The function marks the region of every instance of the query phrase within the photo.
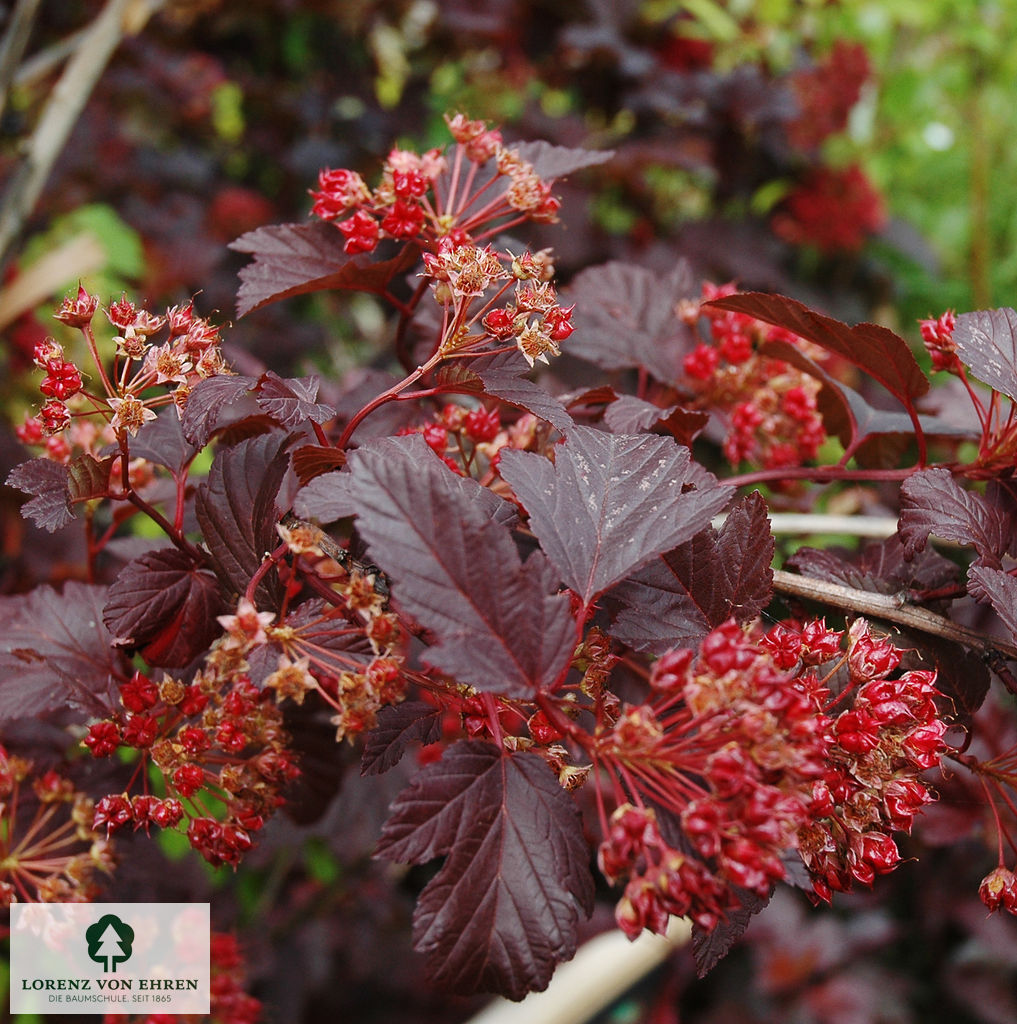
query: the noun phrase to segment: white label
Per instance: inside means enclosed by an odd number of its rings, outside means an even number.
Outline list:
[[[29,904],[11,904],[10,961],[10,1009],[12,1013],[111,1014],[208,1014],[210,1009],[210,904],[174,903],[121,903]]]

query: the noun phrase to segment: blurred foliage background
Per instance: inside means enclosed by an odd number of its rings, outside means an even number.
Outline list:
[[[287,0],[118,0],[124,34],[62,148],[44,189],[3,253],[1,402],[13,422],[38,398],[30,372],[32,345],[54,331],[49,309],[80,278],[106,299],[125,291],[156,309],[195,296],[201,311],[231,320],[240,260],[228,242],[265,223],[304,220],[320,167],[351,167],[371,181],[392,143],[421,147],[445,144],[442,115],[458,110],[499,123],[507,138],[614,149],[614,160],[561,183],[562,223],[527,240],[556,248],[561,278],[609,258],[665,269],[684,256],[706,278],[787,293],[847,320],[878,319],[917,340],[916,318],[1016,302],[1017,209],[1011,200],[1017,129],[1017,5],[1002,0]],[[823,914],[785,892],[706,982],[697,982],[684,953],[604,1021],[864,1024],[949,1020],[957,1024],[1011,1024],[1017,1017],[1017,944],[1011,920],[987,919],[974,891],[992,856],[980,846],[949,846],[951,814],[964,814],[964,794],[945,791],[920,861]],[[258,989],[275,1020],[460,1021],[476,1007],[429,990],[408,947],[414,874],[396,889],[368,857],[387,799],[351,774],[332,800],[351,755],[335,765],[334,746],[322,739],[322,813],[313,823],[280,824],[239,875],[195,882],[181,865],[180,886],[214,884],[216,906],[247,932]],[[226,333],[234,363],[245,373],[263,364],[284,373],[310,364],[332,376],[386,356],[384,314],[369,297],[320,294],[272,306],[238,322]],[[21,58],[11,67],[0,49],[0,83],[6,87],[0,130],[0,214],[9,209],[28,146],[54,96],[64,62],[108,4],[93,0],[0,3],[5,42],[18,12],[33,8],[31,31]],[[9,490],[2,508],[5,546],[30,543]],[[0,478],[25,455],[7,430],[0,439]],[[141,894],[163,868],[137,878]],[[1013,720],[990,707],[999,731]]]

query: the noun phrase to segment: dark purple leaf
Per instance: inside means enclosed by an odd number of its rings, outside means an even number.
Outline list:
[[[238,315],[243,316],[272,302],[298,295],[323,290],[351,290],[381,293],[393,278],[408,271],[417,261],[419,250],[414,244],[403,244],[395,256],[386,260],[364,254],[351,257],[343,251],[344,237],[334,225],[318,222],[304,224],[284,224],[262,227],[243,235],[229,245],[232,250],[253,255],[253,261],[239,271],[241,282],[237,298]]]
[[[932,534],[942,539],[973,547],[978,553],[980,564],[998,567],[1009,542],[1010,528],[999,508],[990,504],[977,494],[963,489],[946,469],[938,468],[920,471],[902,483],[899,532],[905,545],[905,558],[925,549],[928,537]]]
[[[319,384],[316,377],[282,379],[271,370],[259,377],[255,390],[255,399],[259,407],[284,427],[293,428],[303,425],[307,420],[321,424],[335,417],[335,410],[327,405],[316,403]]]
[[[663,409],[630,395],[623,395],[606,407],[604,421],[613,433],[630,434],[646,431],[669,432],[679,444],[688,446],[709,422],[709,413],[687,410],[675,405]]]
[[[551,144],[544,140],[534,140],[511,145],[521,158],[531,164],[536,174],[546,182],[564,177],[576,171],[608,162],[614,155],[614,151],[564,147]]]
[[[344,451],[330,446],[314,445],[303,445],[292,452],[292,467],[301,485],[305,485],[316,478],[344,466],[346,461],[346,455]]]
[[[929,383],[905,340],[887,328],[867,323],[851,326],[816,312],[801,303],[787,297],[757,292],[737,294],[713,300],[706,304],[710,307],[742,313],[787,330],[841,356],[881,383],[909,409],[913,409],[914,399],[928,393]]]
[[[480,741],[461,741],[447,750],[441,761],[425,768],[394,802],[376,854],[394,862],[424,863],[445,855],[446,861],[421,893],[414,919],[414,947],[426,956],[433,981],[456,994],[494,990],[514,1000],[547,986],[556,964],[573,956],[580,912],[592,912],[594,889],[579,811],[542,759],[530,753],[506,755],[496,746]]]
[[[113,705],[114,676],[129,674],[128,661],[112,647],[112,640],[103,623],[102,610],[107,598],[107,588],[68,581],[61,594],[47,585],[21,595],[0,597],[0,611],[4,624],[0,637],[0,721],[45,714],[69,706],[91,715],[105,716]]]
[[[883,540],[867,544],[859,555],[852,558],[848,552],[831,549],[799,548],[787,561],[786,566],[803,575],[833,582],[856,589],[875,593],[890,594],[906,589],[930,589],[942,586],[956,580],[957,565],[930,548],[906,558],[906,550],[899,533]]]
[[[478,689],[523,697],[553,684],[570,661],[575,639],[567,595],[557,593],[555,572],[539,551],[522,564],[510,531],[493,517],[504,504],[473,480],[454,475],[427,446],[420,435],[373,441],[350,455],[351,494],[358,513],[358,531],[368,543],[370,556],[393,580],[393,595],[401,607],[437,636],[440,646],[429,648],[424,657],[433,666]]]
[[[184,438],[197,448],[203,447],[214,432],[225,422],[231,422],[234,417],[225,420],[223,414],[228,408],[243,399],[248,399],[241,408],[243,412],[258,413],[258,407],[249,393],[258,378],[239,375],[219,375],[199,382],[190,393],[182,415],[181,426]]]
[[[83,454],[72,460],[68,465],[68,493],[72,507],[77,503],[107,496],[109,492],[110,475],[115,457],[111,455],[99,461],[89,454]]]
[[[642,367],[658,380],[669,384],[683,376],[682,359],[697,344],[691,329],[676,317],[675,306],[680,300],[698,296],[698,286],[687,264],[680,260],[669,274],[660,276],[650,270],[621,262],[613,262],[580,271],[566,290],[569,301],[577,305],[572,319],[577,329],[567,344],[568,352],[608,370]]]
[[[425,745],[436,742],[442,738],[442,709],[421,701],[406,701],[400,704],[384,706],[378,713],[376,725],[368,734],[364,743],[361,774],[379,774],[388,771],[398,763],[411,743],[419,742]]]
[[[725,957],[735,943],[745,932],[752,917],[766,907],[770,899],[761,897],[747,890],[739,890],[742,905],[733,911],[728,911],[725,919],[710,931],[706,931],[694,924],[692,932],[692,950],[699,979],[705,977],[721,959]]]
[[[499,470],[529,514],[530,526],[566,584],[588,604],[604,591],[657,556],[697,534],[726,503],[732,490],[718,485],[715,479],[692,467],[689,451],[667,437],[612,435],[585,426],[570,430],[567,442],[555,449],[555,462],[533,453],[503,449]]]
[[[114,460],[113,455],[99,461],[89,454],[82,454],[66,465],[45,458],[33,459],[14,468],[6,479],[8,485],[35,496],[21,507],[21,515],[49,532],[54,532],[72,521],[76,517],[75,504],[108,495],[110,471]]]
[[[974,375],[991,387],[1017,401],[1017,311],[1009,308],[964,313],[957,316],[953,338],[959,358],[971,369]]]
[[[192,461],[199,449],[184,437],[180,415],[174,405],[161,411],[156,419],[145,423],[130,443],[130,453],[132,457],[142,458],[165,467],[173,472],[178,472]]]
[[[299,491],[294,502],[294,511],[300,517],[326,524],[355,514],[356,510],[350,491],[351,476],[348,472],[334,471],[317,476]]]
[[[246,440],[217,452],[206,482],[198,486],[195,503],[195,512],[213,563],[222,581],[238,594],[243,594],[267,553],[278,546],[276,496],[288,464],[287,446],[290,438],[279,433],[270,433]],[[271,572],[257,587],[257,604],[274,607],[277,577]]]
[[[1012,640],[1017,641],[1017,579],[999,569],[985,566],[972,565],[968,570],[969,584],[969,593],[980,601],[990,603],[1009,633]]]
[[[6,484],[34,496],[20,507],[22,516],[32,521],[35,525],[52,533],[71,522],[75,517],[68,488],[68,468],[62,464],[46,458],[36,458],[16,466],[7,477]]]
[[[215,618],[226,611],[218,580],[194,562],[190,556],[174,548],[150,552],[131,562],[124,568],[110,588],[108,599],[103,611],[103,620],[113,636],[116,646],[140,651],[148,664],[166,667],[182,667],[187,665],[206,649],[222,630]]]
[[[673,647],[694,647],[713,628],[732,617],[742,623],[754,618],[768,605],[772,594],[772,560],[774,549],[765,500],[756,492],[734,507],[718,533],[711,525],[680,546],[662,555],[612,591],[611,600],[623,606],[617,615],[611,635],[637,649],[660,653]]]
[[[461,360],[441,368],[436,375],[436,383],[448,389],[471,394],[487,394],[530,412],[562,431],[568,430],[574,423],[561,403],[539,385],[525,377],[531,368],[517,350],[479,357],[466,364]]]

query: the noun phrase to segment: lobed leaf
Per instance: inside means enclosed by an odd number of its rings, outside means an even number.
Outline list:
[[[532,140],[512,145],[521,158],[532,165],[535,173],[546,182],[562,178],[576,171],[608,162],[616,154],[610,150],[594,150],[577,147],[565,147],[552,144],[544,140]]]
[[[184,438],[198,449],[202,448],[213,434],[225,421],[226,410],[243,399],[247,400],[242,408],[242,412],[257,413],[257,407],[249,393],[258,378],[250,376],[222,374],[199,382],[189,395],[181,417],[181,427]]]
[[[35,496],[22,505],[21,512],[23,517],[52,533],[66,525],[76,517],[75,504],[106,496],[109,492],[110,473],[115,457],[111,455],[100,460],[87,453],[78,456],[66,465],[44,458],[30,460],[14,468],[8,476],[6,484]]]
[[[529,514],[530,526],[566,584],[589,606],[597,596],[665,551],[670,550],[699,532],[727,502],[732,490],[692,464],[688,448],[679,447],[671,438],[642,435],[612,435],[585,426],[570,431],[568,441],[555,449],[555,463],[537,454],[503,449],[499,470]]]
[[[573,956],[580,911],[592,913],[594,888],[579,812],[541,757],[528,753],[510,755],[483,741],[460,741],[448,749],[440,761],[423,769],[394,802],[375,855],[399,862],[422,863],[444,856],[448,858],[421,893],[414,919],[414,947],[425,955],[434,981],[454,993],[494,991],[516,1000],[547,985],[556,964]]]
[[[998,567],[1010,541],[1010,526],[999,507],[988,502],[979,495],[961,487],[946,468],[922,470],[902,483],[899,532],[905,546],[905,557],[911,557],[924,549],[931,533],[944,540],[974,547],[980,564]]]
[[[425,745],[437,742],[442,736],[442,710],[434,705],[419,701],[405,701],[396,705],[387,705],[379,710],[375,727],[367,734],[364,744],[361,766],[361,775],[380,774],[389,770],[399,762],[411,743],[419,742]]]
[[[335,416],[335,410],[327,405],[316,403],[319,384],[317,377],[283,379],[269,370],[258,379],[255,389],[255,399],[260,409],[269,415],[281,425],[291,429],[302,425],[308,420],[319,424],[326,423]]]
[[[968,569],[969,591],[977,600],[990,603],[1009,633],[1011,639],[1017,641],[1017,579],[997,568],[985,566],[973,565]]]
[[[145,423],[130,442],[130,453],[132,457],[143,458],[178,473],[193,460],[200,448],[185,438],[180,414],[175,406],[164,409],[156,418]],[[205,381],[198,385],[203,388]]]
[[[113,705],[114,679],[129,674],[128,661],[112,647],[112,640],[103,623],[102,611],[108,595],[106,587],[67,581],[61,593],[46,585],[24,594],[0,597],[0,609],[5,625],[0,637],[0,721],[41,715],[70,706],[89,716],[106,716]]]
[[[7,485],[34,496],[20,507],[23,518],[29,519],[37,526],[52,533],[71,522],[76,516],[71,506],[68,485],[69,474],[66,466],[47,458],[36,458],[20,464],[11,471],[6,480]]]
[[[237,594],[243,593],[268,552],[278,546],[276,497],[288,464],[287,448],[290,438],[277,432],[256,436],[217,452],[207,480],[198,486],[195,502],[195,512],[217,574]],[[257,587],[258,606],[274,607],[277,589],[277,577],[271,572]]]
[[[114,637],[114,646],[140,651],[148,664],[166,667],[184,667],[205,651],[222,630],[215,618],[226,611],[218,580],[186,554],[174,548],[152,551],[132,561],[123,569],[109,589],[109,596],[103,611],[103,621]]]
[[[682,359],[695,347],[695,339],[690,328],[676,317],[675,306],[682,300],[698,296],[698,286],[688,265],[682,260],[667,275],[659,275],[648,269],[617,261],[581,270],[565,291],[576,307],[573,317],[576,330],[569,340],[568,352],[607,370],[643,367],[660,382],[672,383],[682,375]]]
[[[741,313],[789,331],[841,356],[881,383],[910,410],[915,405],[913,400],[929,392],[929,383],[906,341],[892,331],[879,325],[864,323],[852,326],[818,313],[801,303],[783,296],[757,292],[736,294],[713,300],[703,306]]]
[[[239,271],[241,282],[237,298],[238,315],[243,316],[270,303],[297,295],[323,290],[352,290],[379,293],[397,276],[410,270],[419,256],[419,248],[413,244],[403,244],[396,255],[388,259],[379,259],[376,254],[348,256],[343,250],[344,237],[334,225],[316,221],[305,224],[284,224],[262,227],[243,235],[230,244],[229,249],[254,256],[253,261]]]
[[[1017,401],[1017,312],[1012,307],[964,313],[957,316],[953,337],[958,357],[971,369],[974,375],[995,390]]]
[[[350,455],[351,482],[348,488],[358,515],[357,528],[368,544],[371,559],[390,576],[398,603],[437,637],[439,644],[424,655],[429,664],[480,690],[522,697],[554,684],[569,662],[574,644],[574,626],[567,596],[558,594],[554,572],[539,551],[522,564],[509,529],[498,518],[507,504],[472,480],[454,475],[429,449],[420,435],[372,441]]]
[[[772,561],[774,549],[765,500],[756,492],[736,504],[718,532],[710,525],[688,541],[661,556],[610,592],[611,599],[622,606],[615,618],[612,635],[636,649],[660,654],[673,647],[694,647],[712,629],[732,617],[743,623],[756,617],[769,603],[772,593]]]
[[[631,395],[621,395],[607,406],[604,413],[604,422],[613,433],[624,434],[633,434],[655,430],[670,433],[679,444],[688,446],[707,424],[710,418],[708,413],[684,409],[677,405],[662,408]]]

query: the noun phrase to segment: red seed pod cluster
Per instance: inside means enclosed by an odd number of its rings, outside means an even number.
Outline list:
[[[271,689],[258,690],[244,673],[228,669],[222,656],[218,667],[215,660],[188,685],[167,677],[158,685],[139,671],[120,688],[122,711],[91,726],[83,742],[95,757],[111,756],[121,745],[137,750],[161,770],[170,797],[158,798],[148,793],[107,795],[96,804],[93,825],[109,835],[130,825],[133,829],[174,828],[184,822],[190,844],[214,865],[237,863],[252,844],[251,833],[260,829],[282,801],[280,789],[298,774]],[[225,806],[225,815],[216,818],[209,810],[218,803]]]
[[[671,914],[687,915],[709,930],[740,904],[740,889],[766,896],[774,883],[786,877],[786,857],[797,850],[812,878],[817,899],[892,870],[901,859],[890,833],[910,830],[915,815],[933,796],[918,775],[939,763],[945,726],[937,711],[933,672],[909,671],[894,677],[902,654],[888,641],[873,636],[864,622],[856,622],[847,636],[847,652],[840,651],[844,635],[819,622],[780,625],[766,634],[728,622],[709,633],[697,651],[673,650],[656,661],[650,679],[652,702],[625,709],[597,744],[596,760],[619,777],[623,797],[605,829],[598,860],[608,880],[629,880],[616,917],[630,936],[645,928],[662,933]],[[848,685],[834,696],[814,667],[834,660],[830,674],[848,672]]]
[[[771,226],[777,236],[794,245],[811,245],[824,252],[855,252],[861,249],[867,238],[881,229],[887,219],[882,198],[860,167],[854,165],[841,169],[819,167],[810,172],[802,182],[787,195],[773,216]]]
[[[953,335],[956,324],[956,318],[953,310],[947,310],[937,318],[919,320],[921,335],[925,348],[929,352],[934,370],[960,374],[962,367],[956,352],[956,345],[953,339]]]
[[[311,191],[313,215],[335,224],[344,237],[344,251],[351,255],[372,252],[382,239],[414,240],[429,246],[444,238],[458,245],[471,244],[471,240],[526,220],[554,222],[561,204],[551,193],[551,184],[542,180],[516,150],[504,148],[500,133],[480,121],[470,120],[459,114],[445,120],[456,145],[448,155],[436,148],[422,154],[400,149],[391,150],[384,165],[379,184],[372,191],[356,171],[326,168],[319,173],[318,188]],[[494,160],[493,173],[502,186],[491,193],[489,181],[477,182],[479,169]],[[476,203],[483,189],[484,199]]]
[[[734,467],[747,461],[771,468],[798,466],[815,458],[827,435],[817,405],[820,383],[784,361],[760,353],[760,346],[771,340],[788,342],[821,359],[817,349],[795,336],[740,313],[700,308],[699,302],[685,302],[679,313],[688,324],[699,327],[701,314],[706,314],[708,331],[682,362],[688,386],[695,396],[695,405],[722,413],[727,419],[727,435],[723,444],[724,455]],[[715,286],[707,282],[703,286],[702,302],[736,293],[734,285]]]

